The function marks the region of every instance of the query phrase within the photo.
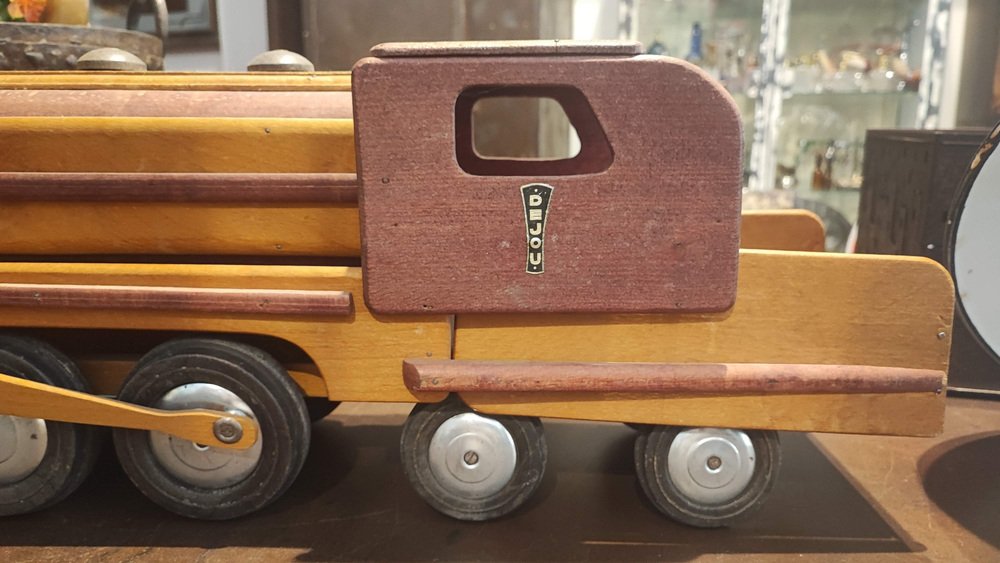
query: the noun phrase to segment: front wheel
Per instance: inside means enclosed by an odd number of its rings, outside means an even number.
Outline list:
[[[760,507],[776,480],[781,460],[780,447],[777,434],[772,431],[737,430],[713,428],[684,428],[659,426],[636,439],[635,462],[640,484],[648,498],[658,510],[675,520],[692,526],[709,528],[726,526],[746,517]]]
[[[86,478],[94,466],[100,447],[100,433],[98,428],[92,426],[0,415],[0,516],[28,513],[46,508],[58,502],[73,492]],[[80,392],[88,392],[87,383],[71,360],[48,344],[32,338],[5,334],[0,336],[0,373]]]
[[[547,459],[547,448],[541,423],[537,418],[504,416],[490,417],[475,413],[455,397],[441,403],[416,405],[404,426],[401,439],[401,455],[405,473],[418,494],[435,509],[444,514],[460,520],[481,521],[497,518],[513,511],[525,503],[540,486]]]
[[[260,427],[257,443],[245,450],[213,448],[162,433],[124,429],[114,429],[114,441],[121,465],[135,485],[149,498],[166,509],[186,517],[217,520],[234,518],[256,511],[277,499],[292,483],[300,471],[309,448],[310,426],[307,410],[300,391],[279,363],[263,351],[241,343],[211,339],[185,339],[168,342],[156,348],[140,361],[124,383],[119,395],[120,400],[167,410],[205,409],[235,413],[254,419]]]

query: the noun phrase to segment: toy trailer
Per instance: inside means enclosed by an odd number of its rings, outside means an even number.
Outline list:
[[[310,405],[319,417],[339,401],[416,402],[400,440],[404,469],[418,493],[439,511],[460,519],[485,521],[523,505],[541,482],[547,451],[539,417],[625,422],[638,427],[634,459],[640,484],[655,506],[673,518],[698,526],[724,526],[758,507],[774,482],[781,459],[776,430],[923,436],[941,432],[953,302],[951,277],[933,261],[918,258],[739,249],[741,125],[728,94],[699,70],[683,61],[645,55],[632,43],[527,42],[382,45],[353,69],[353,117],[227,110],[234,100],[311,92],[345,101],[347,76],[308,73],[235,75],[44,73],[9,74],[4,97],[85,89],[93,100],[189,97],[189,106],[125,104],[133,117],[111,117],[97,109],[62,111],[78,117],[8,114],[0,118],[9,144],[22,148],[22,158],[1,162],[0,315],[0,437],[0,514],[16,514],[47,507],[69,494],[86,476],[97,449],[93,425],[112,426],[118,458],[135,485],[156,503],[184,516],[218,519],[245,515],[273,501],[294,481],[308,449]],[[578,156],[560,160],[506,160],[479,156],[471,143],[475,103],[494,96],[551,98],[563,108],[582,141]],[[786,213],[781,219],[803,225],[815,248],[814,217]]]

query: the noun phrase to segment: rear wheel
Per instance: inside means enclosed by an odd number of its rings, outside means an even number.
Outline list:
[[[138,363],[124,383],[119,396],[121,400],[168,410],[205,409],[235,413],[253,418],[261,428],[257,442],[246,450],[213,448],[157,432],[114,429],[115,446],[123,468],[142,493],[164,508],[186,517],[218,520],[238,517],[258,510],[279,498],[299,474],[309,448],[310,428],[307,410],[300,391],[279,363],[263,351],[241,343],[212,339],[184,339],[164,343]]]
[[[0,515],[22,514],[46,508],[60,501],[77,489],[91,472],[100,449],[100,435],[97,427],[9,416],[0,416]],[[88,392],[87,383],[71,360],[48,344],[32,338],[10,335],[0,335],[0,373],[77,391]]]
[[[537,418],[500,416],[490,417],[478,414],[453,397],[441,403],[417,405],[404,425],[401,440],[401,455],[405,472],[417,493],[437,511],[457,519],[471,521],[483,521],[503,516],[524,504],[537,489],[543,476],[547,459],[547,448],[541,423]]]
[[[635,450],[636,470],[644,492],[657,509],[679,522],[698,527],[720,527],[730,525],[757,510],[771,490],[776,479],[781,459],[778,437],[774,431],[747,431],[712,428],[683,428],[659,426],[637,438]]]

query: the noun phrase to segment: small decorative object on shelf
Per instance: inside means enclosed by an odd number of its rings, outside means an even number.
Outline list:
[[[0,21],[25,22],[40,22],[45,11],[48,0],[0,0]]]

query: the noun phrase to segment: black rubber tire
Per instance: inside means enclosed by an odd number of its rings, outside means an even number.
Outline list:
[[[484,521],[498,518],[517,509],[530,499],[541,483],[547,461],[548,450],[540,420],[533,417],[494,416],[490,417],[503,425],[513,438],[517,455],[513,476],[503,489],[485,498],[471,499],[457,495],[443,488],[430,469],[428,452],[431,440],[440,425],[452,417],[473,411],[454,396],[441,403],[417,404],[403,426],[400,449],[404,471],[417,493],[436,510],[455,519],[466,521]]]
[[[310,421],[314,423],[321,421],[335,410],[339,406],[340,402],[332,401],[322,397],[304,397],[305,403]]]
[[[781,449],[777,433],[773,431],[744,430],[754,447],[756,457],[754,473],[749,484],[737,497],[723,504],[702,504],[688,498],[675,487],[666,468],[670,447],[677,435],[688,428],[681,427],[657,426],[648,433],[641,434],[637,439],[635,449],[635,461],[640,484],[650,501],[659,511],[678,522],[699,528],[715,528],[728,526],[749,516],[760,508],[776,482],[781,462]]]
[[[29,513],[49,507],[64,499],[83,483],[93,468],[100,450],[101,438],[100,429],[93,426],[46,421],[47,449],[39,466],[28,476],[14,483],[0,485],[0,516]],[[89,392],[88,385],[75,364],[66,356],[48,344],[35,339],[16,335],[0,334],[0,373],[27,379],[76,391]]]
[[[118,458],[127,475],[142,493],[164,508],[185,517],[214,520],[232,519],[261,509],[280,497],[294,481],[303,466],[309,447],[311,428],[306,407],[300,390],[281,365],[271,355],[251,346],[226,340],[193,338],[170,341],[159,346],[148,354],[150,361],[140,360],[123,384],[118,399],[142,405],[153,405],[168,391],[188,383],[211,383],[227,389],[241,398],[256,415],[261,434],[262,450],[258,464],[246,478],[234,484],[214,489],[185,482],[168,473],[156,459],[151,449],[148,432],[115,428],[113,435]]]

